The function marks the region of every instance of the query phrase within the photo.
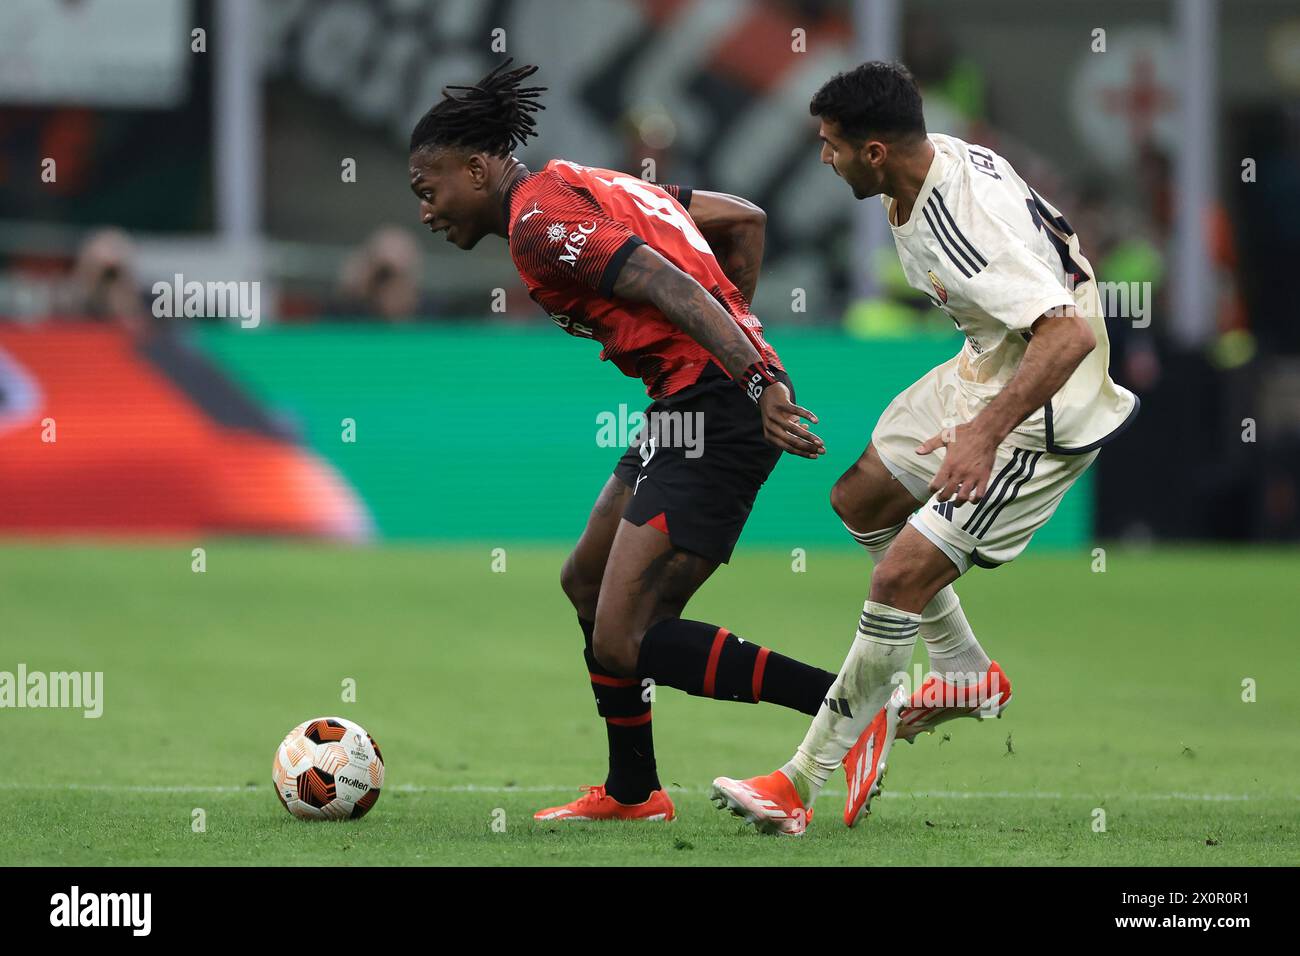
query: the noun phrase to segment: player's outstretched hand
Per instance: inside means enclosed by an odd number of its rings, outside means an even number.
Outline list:
[[[997,442],[991,441],[981,429],[971,424],[962,424],[952,428],[948,428],[927,440],[915,449],[917,454],[926,456],[942,446],[947,448],[945,460],[928,487],[941,502],[952,498],[959,504],[978,502],[986,492],[996,454]]]
[[[826,452],[823,441],[809,430],[799,419],[806,419],[815,424],[819,421],[812,412],[793,403],[789,392],[785,385],[778,382],[764,389],[759,399],[765,437],[769,443],[788,452],[807,458],[815,459]]]

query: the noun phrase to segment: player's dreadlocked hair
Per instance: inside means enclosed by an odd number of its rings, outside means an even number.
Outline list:
[[[443,99],[428,110],[415,126],[410,139],[410,153],[427,148],[445,146],[467,147],[501,157],[508,156],[512,150],[536,135],[536,122],[532,114],[546,107],[536,100],[546,91],[546,87],[522,87],[520,83],[538,71],[536,66],[527,65],[511,70],[506,70],[514,60],[508,59],[475,84],[471,86],[446,86],[443,91]]]

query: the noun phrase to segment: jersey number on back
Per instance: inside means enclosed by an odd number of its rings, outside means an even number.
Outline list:
[[[1064,270],[1075,285],[1087,281],[1091,278],[1073,259],[1069,251],[1068,238],[1074,235],[1073,229],[1063,215],[1055,214],[1031,188],[1032,197],[1025,200],[1031,219],[1038,230],[1043,231],[1058,253]]]
[[[647,188],[643,181],[631,177],[619,176],[611,180],[601,179],[600,181],[612,187],[620,188],[630,194],[643,213],[670,224],[682,232],[690,245],[698,251],[711,256],[712,251],[690,218],[682,214],[668,197],[659,195]]]

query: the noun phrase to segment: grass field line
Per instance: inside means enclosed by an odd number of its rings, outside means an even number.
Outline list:
[[[198,794],[213,793],[263,793],[267,786],[199,785],[135,785],[64,783],[25,784],[6,782],[0,784],[0,790],[33,791],[80,791],[118,793]],[[997,799],[1020,800],[1086,800],[1111,799],[1113,795],[1099,796],[1095,793],[1067,793],[1055,791],[966,791],[933,790],[929,791],[884,791],[880,797],[894,799]],[[463,785],[425,785],[403,784],[385,788],[386,792],[446,794],[472,793],[491,794],[563,793],[576,792],[576,787],[563,785],[507,786],[467,784]],[[1272,799],[1300,800],[1300,794],[1284,795],[1280,797],[1244,794],[1177,792],[1115,793],[1114,799],[1157,801],[1216,802],[1237,802]],[[687,795],[708,795],[708,789],[676,786],[666,786],[669,792]],[[824,796],[843,797],[845,792],[829,789],[821,791]]]

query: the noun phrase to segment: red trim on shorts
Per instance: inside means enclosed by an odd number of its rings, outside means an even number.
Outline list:
[[[648,520],[645,524],[660,531],[666,535],[669,533],[666,517],[666,513],[662,512]]]
[[[643,725],[650,722],[652,718],[652,712],[648,709],[644,714],[633,717],[606,717],[607,723],[617,726],[630,727]]]
[[[716,673],[721,652],[729,633],[725,628],[720,627],[715,636],[710,652],[704,677],[703,696],[714,697]]]
[[[752,684],[752,691],[753,701],[756,703],[760,702],[760,698],[765,668],[770,649],[765,647],[761,647],[756,658],[753,671]]]
[[[601,675],[589,672],[589,678],[592,683],[610,687],[621,688],[625,688],[639,686],[635,678],[619,678],[611,676]]]

